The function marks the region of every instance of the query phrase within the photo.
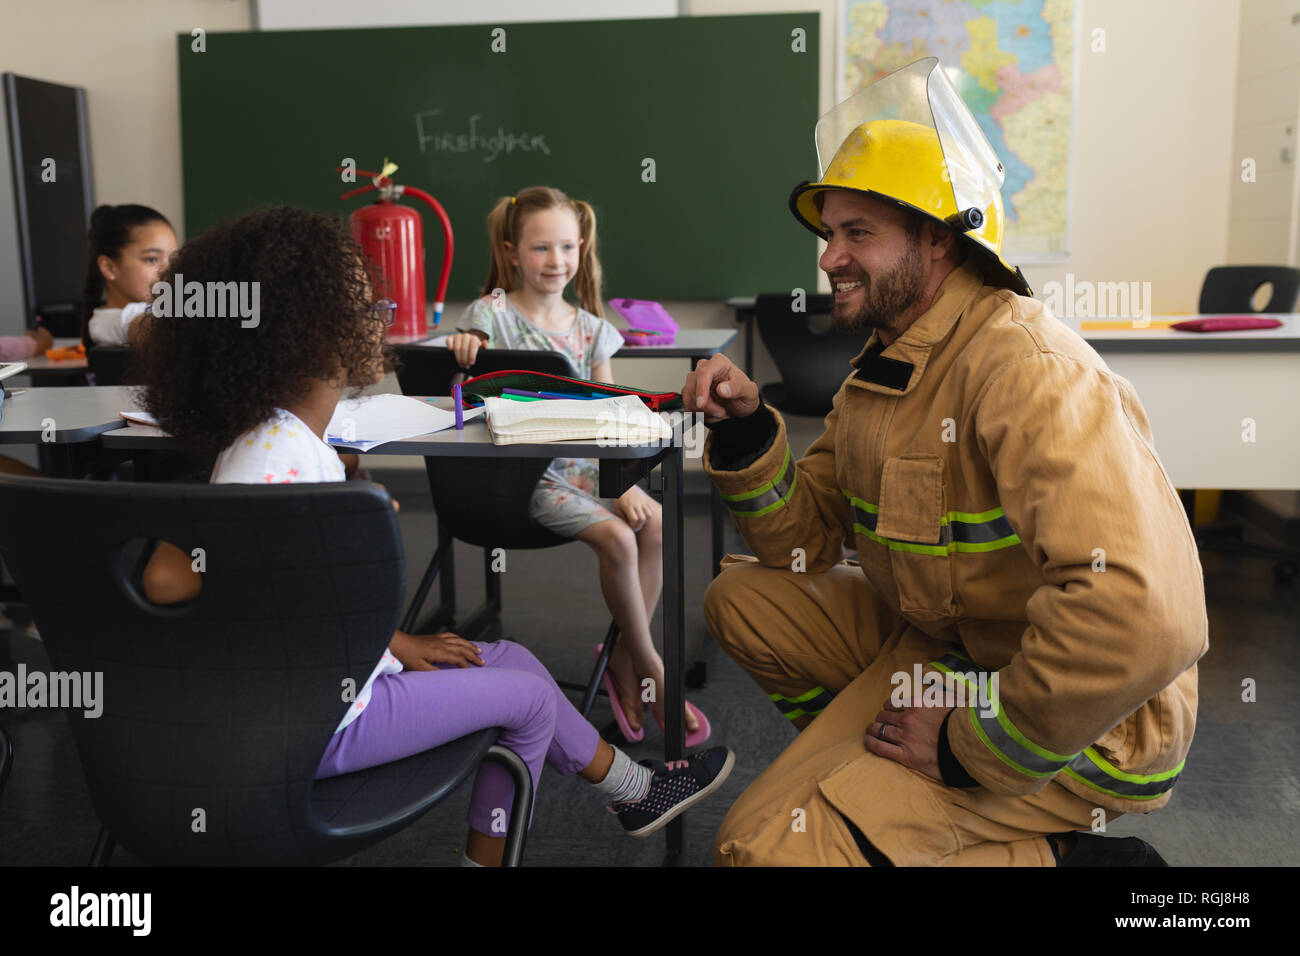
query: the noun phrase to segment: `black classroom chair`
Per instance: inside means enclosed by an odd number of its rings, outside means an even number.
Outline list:
[[[314,780],[315,769],[343,713],[345,679],[360,689],[390,640],[401,611],[405,562],[389,496],[370,483],[291,485],[146,485],[0,476],[0,552],[40,626],[54,672],[102,673],[102,715],[88,718],[80,708],[67,710],[89,791],[102,828],[90,863],[105,866],[118,843],[143,860],[160,865],[323,864],[355,853],[412,823],[473,773],[482,758],[499,762],[512,773],[516,790],[505,862],[518,865],[531,809],[531,777],[519,756],[495,744],[494,727],[404,760],[325,780]],[[140,584],[142,570],[157,541],[169,541],[191,554],[201,547],[205,566],[200,597],[183,605],[160,607],[145,600]]]
[[[1287,266],[1247,265],[1243,266],[1223,266],[1211,268],[1204,279],[1199,299],[1198,312],[1204,314],[1248,314],[1257,311],[1267,313],[1286,313],[1294,311],[1300,292],[1300,269]],[[1255,294],[1265,283],[1273,286],[1270,298],[1262,309],[1256,310],[1251,302]]]
[[[127,380],[127,364],[132,351],[129,346],[96,346],[87,347],[86,353],[88,370],[92,375],[94,384],[100,386],[113,386],[136,383]]]
[[[432,500],[438,520],[437,548],[403,621],[403,630],[421,632],[452,626],[456,620],[454,574],[450,553],[455,538],[484,549],[485,603],[456,626],[457,632],[472,640],[484,634],[499,635],[502,602],[500,575],[492,571],[493,549],[533,550],[571,543],[533,521],[527,508],[533,491],[551,459],[484,458],[456,459],[425,457],[425,462]],[[480,349],[475,364],[467,373],[444,346],[397,346],[399,384],[404,394],[414,396],[450,395],[452,385],[464,378],[503,370],[522,370],[568,376],[575,374],[568,361],[561,353],[526,350]],[[592,675],[586,684],[557,681],[562,688],[583,693],[579,711],[587,718],[600,690],[602,678],[619,635],[617,625],[611,621]],[[418,617],[435,577],[440,577],[440,606],[421,626]]]
[[[12,768],[13,758],[13,748],[11,739],[2,725],[0,727],[0,798],[2,798],[5,787]]]
[[[806,296],[806,312],[792,312],[794,301],[788,293],[757,295],[755,310],[759,335],[782,376],[782,382],[763,385],[761,391],[764,402],[786,413],[824,417],[831,411],[834,396],[851,370],[850,361],[863,349],[866,339],[862,332],[846,333],[836,330],[830,318],[831,296],[823,294]]]

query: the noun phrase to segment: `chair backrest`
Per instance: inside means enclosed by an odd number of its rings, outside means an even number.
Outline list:
[[[102,386],[137,384],[127,380],[127,364],[133,350],[127,346],[91,346],[86,351],[88,369],[94,376],[95,385]]]
[[[433,503],[441,526],[458,539],[486,548],[531,549],[556,546],[566,541],[536,524],[529,515],[529,499],[551,459],[445,459],[428,456],[425,460]],[[557,352],[521,350],[484,349],[479,352],[474,366],[468,372],[459,366],[450,350],[439,346],[401,346],[396,349],[401,363],[396,374],[403,394],[416,396],[449,395],[455,377],[462,374],[469,376],[514,369],[568,376],[575,374],[566,357]]]
[[[795,301],[789,293],[758,295],[755,308],[759,333],[782,376],[787,410],[800,414],[823,415],[830,413],[833,398],[852,368],[849,363],[864,347],[868,334],[864,332],[843,333],[835,329],[830,317],[831,296],[822,294],[806,296],[806,312],[793,312]]]
[[[302,862],[324,829],[309,809],[315,768],[346,708],[344,688],[361,688],[391,639],[401,612],[405,562],[390,498],[375,485],[360,482],[278,486],[100,483],[0,476],[0,552],[40,627],[55,673],[101,675],[100,716],[86,716],[84,707],[67,711],[94,806],[102,822],[121,845],[151,863],[236,864]],[[140,573],[155,540],[167,540],[203,562],[202,592],[193,602],[164,608],[150,604],[139,585]]]
[[[1268,313],[1288,313],[1295,309],[1300,293],[1300,269],[1287,266],[1249,265],[1245,266],[1221,266],[1210,269],[1203,283],[1197,310],[1203,314],[1241,313],[1263,312]],[[1265,283],[1272,284],[1272,295],[1263,308],[1256,310],[1252,302],[1254,295]]]
[[[421,396],[450,395],[453,381],[458,376],[471,377],[492,372],[516,369],[573,377],[575,372],[567,358],[559,352],[526,350],[482,349],[477,353],[475,364],[468,370],[461,368],[450,349],[440,346],[403,345],[395,348],[400,364],[396,373],[403,394]]]

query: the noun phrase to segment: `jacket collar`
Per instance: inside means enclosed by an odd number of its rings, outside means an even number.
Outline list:
[[[873,331],[864,348],[852,362],[859,371],[848,380],[851,385],[890,395],[905,395],[919,382],[934,347],[945,339],[985,281],[982,266],[969,255],[967,259],[943,280],[930,307],[890,345],[882,349],[878,331]]]

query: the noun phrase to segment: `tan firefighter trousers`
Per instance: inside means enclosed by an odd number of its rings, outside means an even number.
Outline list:
[[[1053,781],[1032,795],[998,796],[980,787],[956,789],[865,749],[861,739],[892,692],[891,675],[931,662],[956,649],[908,624],[875,597],[857,565],[847,562],[818,575],[762,567],[752,558],[729,556],[705,597],[705,617],[717,642],[742,665],[788,717],[820,711],[816,718],[744,792],[727,814],[714,843],[719,865],[868,865],[844,818],[848,818],[895,865],[1054,866],[1054,857],[1044,835],[1089,828],[1095,821],[1094,805]]]

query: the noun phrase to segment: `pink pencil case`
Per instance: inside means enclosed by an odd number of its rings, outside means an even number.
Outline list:
[[[626,330],[619,330],[626,344],[636,346],[672,345],[679,327],[658,301],[623,298],[610,300],[610,304],[631,327]]]
[[[1183,331],[1202,332],[1215,332],[1270,328],[1276,328],[1283,325],[1282,320],[1249,316],[1216,316],[1183,321],[1171,324],[1170,328]]]

